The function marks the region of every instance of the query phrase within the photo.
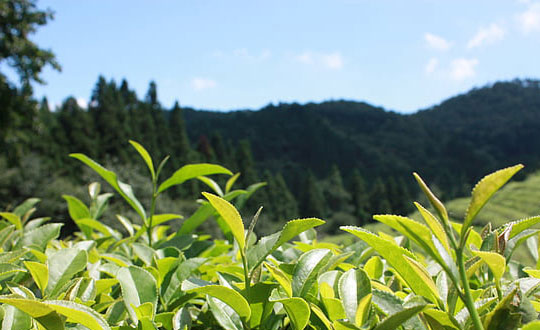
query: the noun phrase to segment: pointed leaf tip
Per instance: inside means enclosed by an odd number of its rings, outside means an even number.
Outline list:
[[[502,169],[488,175],[483,178],[477,183],[473,189],[470,203],[467,209],[461,232],[462,237],[466,233],[467,229],[471,225],[473,220],[479,212],[492,196],[497,191],[516,173],[524,167],[521,163],[514,166]]]
[[[202,192],[203,196],[207,199],[225,221],[229,227],[241,250],[243,250],[245,246],[244,225],[241,217],[238,211],[232,204],[220,197],[210,193]]]

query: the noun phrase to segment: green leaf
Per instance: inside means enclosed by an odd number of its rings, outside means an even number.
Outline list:
[[[70,322],[83,325],[91,330],[109,330],[110,328],[104,318],[98,313],[92,309],[86,306],[69,301],[63,300],[54,300],[52,301],[45,301],[46,305],[51,308],[59,314],[63,315],[67,317],[67,322]]]
[[[267,263],[265,261],[264,265],[274,280],[278,282],[281,286],[287,295],[290,297],[292,296],[292,290],[291,281],[287,275],[279,268],[272,265],[273,264]]]
[[[178,170],[169,178],[162,183],[159,187],[157,192],[160,193],[173,186],[178,185],[188,180],[203,176],[217,174],[225,174],[232,175],[232,172],[225,168],[221,166],[212,164],[206,164],[194,164],[186,165],[182,167]]]
[[[493,252],[481,251],[472,251],[472,254],[481,258],[488,266],[497,280],[501,279],[505,271],[506,267],[506,262],[505,258],[501,255],[497,253]]]
[[[20,217],[13,213],[5,212],[0,212],[0,216],[2,217],[14,225],[15,225],[16,229],[18,230],[22,230],[22,222],[20,218]]]
[[[373,256],[366,262],[363,269],[364,269],[370,278],[375,279],[380,279],[383,274],[384,266],[382,261],[380,257],[376,256]]]
[[[419,211],[419,212],[435,237],[440,241],[448,252],[450,251],[449,243],[448,242],[448,238],[442,225],[432,214],[419,203],[415,202],[415,205]]]
[[[531,322],[522,327],[521,330],[540,330],[540,321],[535,321]]]
[[[115,233],[113,229],[96,220],[89,218],[83,218],[85,219],[80,219],[75,221],[80,227],[87,228],[98,231],[104,235],[105,237],[109,236],[113,236],[117,238],[119,238],[118,234],[115,235]]]
[[[211,296],[207,296],[207,301],[211,312],[214,316],[216,320],[223,329],[238,330],[244,330],[241,319],[238,314],[225,303],[220,300],[215,298]]]
[[[2,323],[2,330],[28,330],[32,328],[32,318],[27,314],[21,310],[13,306],[9,305],[3,305],[2,308],[4,312]],[[60,327],[57,327],[57,329],[63,330],[63,322]]]
[[[251,270],[259,266],[266,258],[266,257],[272,253],[285,243],[287,242],[301,233],[311,228],[319,226],[325,223],[324,221],[316,218],[308,218],[304,219],[297,219],[287,222],[282,230],[271,235],[261,238],[257,244],[257,245],[249,249],[247,253],[248,267]]]
[[[250,305],[251,315],[248,323],[248,327],[252,328],[256,328],[261,326],[261,324],[266,318],[271,311],[274,303],[269,301],[269,298],[272,292],[277,286],[275,283],[258,282],[250,287],[248,301]],[[244,289],[243,294],[244,295],[248,294]]]
[[[358,304],[358,308],[356,312],[355,323],[358,327],[364,324],[368,319],[371,309],[371,303],[372,295],[370,292],[369,294],[365,296],[360,300]]]
[[[520,164],[515,166],[506,168],[495,172],[486,176],[477,183],[473,189],[470,203],[467,209],[461,232],[462,238],[478,213],[491,197],[498,190],[517,172],[524,167]]]
[[[172,320],[173,330],[189,330],[191,327],[192,322],[191,317],[189,311],[186,307],[182,307],[175,313]]]
[[[378,221],[385,224],[403,234],[418,245],[430,256],[443,266],[445,265],[438,253],[437,249],[432,241],[432,233],[430,229],[421,223],[405,217],[393,215],[375,215],[373,218]]]
[[[327,249],[313,249],[303,254],[300,257],[294,269],[292,280],[292,296],[305,298],[310,289],[317,281],[318,274],[328,262],[332,256],[332,252]]]
[[[24,262],[25,267],[29,270],[32,277],[34,281],[42,293],[44,293],[44,291],[47,286],[48,281],[49,277],[49,273],[47,265],[42,263],[29,261]]]
[[[232,187],[239,177],[240,175],[240,173],[237,173],[235,174],[227,180],[225,187],[225,193],[229,193],[230,192]]]
[[[426,305],[418,305],[409,308],[405,308],[401,311],[391,315],[385,319],[376,326],[374,330],[394,330],[396,329],[405,322],[426,308]]]
[[[74,221],[85,218],[91,218],[90,212],[88,208],[82,201],[75,197],[68,195],[62,195],[62,196],[66,201],[68,204],[68,212],[70,216]]]
[[[328,330],[333,330],[332,324],[331,323],[324,313],[321,308],[314,304],[310,303],[311,311],[312,311],[312,315],[315,315],[324,327]]]
[[[131,186],[118,180],[117,175],[113,172],[105,168],[85,155],[83,154],[78,153],[74,154],[69,155],[74,158],[79,160],[91,168],[97,173],[117,191],[128,203],[139,215],[142,219],[146,219],[146,215],[145,211],[143,207],[134,195],[133,190]]]
[[[148,245],[139,243],[132,243],[131,245],[134,253],[139,259],[143,261],[146,266],[151,266],[153,259],[156,254],[155,250],[149,247]]]
[[[413,173],[413,175],[424,193],[441,218],[447,224],[449,220],[447,211],[444,205],[432,192],[422,179],[417,173]]]
[[[154,215],[152,218],[152,224],[153,226],[157,226],[169,221],[183,218],[183,216],[176,214],[157,214],[159,215]]]
[[[23,221],[24,222],[25,221],[25,217],[28,216],[29,212],[33,209],[36,204],[40,202],[40,199],[36,198],[29,198],[19,205],[13,210],[13,213],[20,217]]]
[[[436,304],[439,296],[436,290],[433,290],[433,287],[425,283],[424,280],[423,272],[418,272],[417,268],[413,266],[407,261],[406,256],[414,260],[415,256],[409,251],[399,246],[395,243],[384,239],[359,227],[349,226],[339,227],[345,231],[357,236],[369,245],[383,257],[398,273],[405,281],[410,288],[417,294],[425,297]]]
[[[195,293],[203,295],[207,295],[211,296],[220,300],[229,306],[242,318],[246,320],[250,319],[251,312],[249,304],[246,300],[241,294],[234,290],[224,286],[220,285],[208,285],[191,288],[185,282],[182,286],[182,290],[186,291],[186,293]]]
[[[156,179],[156,176],[151,156],[149,154],[145,148],[141,145],[133,140],[129,140],[129,143],[135,148],[146,164],[150,172],[153,183]]]
[[[196,178],[204,183],[214,191],[218,196],[223,197],[224,194],[222,190],[218,184],[213,180],[207,177],[203,176],[200,176]]]
[[[502,228],[497,228],[497,232],[501,231],[501,232],[506,228],[511,227],[510,233],[508,239],[511,239],[525,230],[539,223],[540,223],[540,216],[533,216],[535,217],[531,217],[510,222],[503,225]]]
[[[291,298],[287,298],[277,299],[271,297],[270,301],[282,303],[294,329],[297,330],[303,330],[308,324],[310,317],[311,313],[309,305],[304,299],[296,297]]]
[[[520,302],[521,300],[519,288],[516,287],[506,294],[501,301],[499,301],[495,307],[484,317],[483,323],[486,330],[515,329],[521,324],[522,315],[518,311],[518,306],[516,306],[516,302]]]
[[[88,307],[74,302],[62,300],[47,300],[42,302],[34,300],[26,299],[15,296],[0,296],[0,302],[13,306],[23,311],[35,319],[48,329],[63,329],[63,322],[54,314],[60,314],[67,317],[67,322],[80,324],[91,330],[111,330],[107,323],[99,313]]]
[[[224,199],[215,195],[208,193],[203,192],[202,194],[207,198],[210,203],[216,210],[224,220],[227,224],[231,230],[232,234],[236,240],[240,249],[240,250],[244,250],[245,245],[244,228],[241,216],[233,205]]]
[[[145,303],[151,303],[153,307],[153,314],[155,314],[158,299],[157,288],[157,284],[155,278],[148,271],[136,266],[122,267],[117,273],[116,277],[120,284],[122,292],[124,303],[130,316],[135,323],[138,321],[133,307],[137,307]]]
[[[371,283],[369,278],[365,271],[361,269],[351,269],[343,274],[340,278],[338,284],[339,295],[349,322],[354,322],[358,318],[357,313],[359,302],[366,296],[371,294]],[[360,326],[361,324],[356,324]]]
[[[47,266],[49,273],[47,286],[45,290],[45,294],[52,297],[55,297],[66,283],[73,278],[74,275],[86,268],[87,262],[87,255],[86,251],[73,248],[68,248],[59,250],[47,259]]]

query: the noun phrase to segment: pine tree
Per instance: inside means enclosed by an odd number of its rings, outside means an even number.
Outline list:
[[[370,194],[370,205],[372,209],[371,212],[373,214],[384,214],[391,213],[391,205],[389,201],[388,202],[387,190],[385,185],[379,176],[375,181],[372,187]]]
[[[258,177],[256,171],[250,144],[248,140],[242,140],[239,144],[236,154],[236,161],[238,165],[238,169],[241,174],[239,181],[245,187],[258,182]]]
[[[328,206],[332,213],[339,212],[353,212],[350,206],[351,198],[350,194],[346,191],[343,185],[342,177],[338,167],[334,164],[331,169],[330,175],[325,181],[323,185],[325,199],[326,199]]]
[[[352,173],[351,180],[351,191],[352,203],[354,207],[354,215],[357,217],[359,226],[369,221],[370,217],[369,209],[370,211],[369,195],[366,189],[365,182],[360,173],[358,169],[354,169]]]
[[[298,211],[298,204],[293,194],[289,190],[283,177],[279,172],[274,177],[273,183],[272,202],[276,211],[276,215],[280,221],[288,220],[296,218],[299,216]]]
[[[160,159],[164,157],[168,153],[169,147],[171,144],[171,137],[169,133],[167,122],[164,115],[164,111],[158,101],[157,88],[156,82],[152,81],[149,83],[149,87],[145,99],[146,106],[148,107],[154,123],[155,129],[156,130],[151,133],[155,135],[156,145],[154,151],[155,156]]]
[[[303,186],[304,190],[303,196],[302,211],[302,216],[307,217],[319,217],[324,218],[327,213],[327,205],[323,193],[319,184],[312,172],[308,170],[308,172],[305,183]]]
[[[186,131],[186,127],[183,115],[183,110],[176,101],[171,111],[169,121],[169,129],[171,137],[170,151],[173,163],[178,167],[185,164],[189,162],[189,157],[191,152],[189,143],[189,139]]]
[[[102,158],[106,155],[113,155],[122,161],[126,161],[128,158],[125,147],[128,139],[128,127],[127,117],[123,103],[114,81],[107,83],[104,77],[100,76],[92,95],[89,111],[93,118],[97,135],[97,139],[99,148],[99,152],[97,156]]]

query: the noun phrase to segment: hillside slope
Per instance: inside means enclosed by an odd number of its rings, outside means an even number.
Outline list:
[[[281,104],[277,106],[268,106],[258,111],[241,111],[226,113],[186,110],[185,115],[188,133],[192,141],[197,141],[201,136],[215,132],[232,141],[249,140],[259,169],[265,169],[284,173],[288,182],[293,182],[297,172],[310,168],[318,176],[325,176],[334,163],[340,168],[345,177],[356,167],[370,181],[377,177],[394,176],[403,177],[409,185],[413,185],[410,173],[416,170],[435,185],[442,187],[447,197],[461,195],[467,192],[471,184],[487,173],[506,166],[521,162],[533,170],[540,167],[540,89],[538,81],[514,81],[495,84],[454,97],[432,108],[409,115],[402,115],[363,103],[344,101],[335,101],[318,104]]]

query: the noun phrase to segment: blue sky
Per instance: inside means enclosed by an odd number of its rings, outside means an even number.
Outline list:
[[[71,94],[85,104],[100,74],[119,82],[124,77],[142,98],[151,80],[156,80],[160,102],[168,108],[177,99],[181,105],[210,110],[257,109],[271,102],[318,102],[331,99],[346,99],[363,101],[401,112],[410,112],[434,105],[449,97],[492,82],[517,78],[540,78],[540,1],[512,0],[443,1],[439,0],[344,0],[324,1],[312,0],[236,1],[232,0],[152,1],[124,0],[106,1],[38,0],[39,8],[52,8],[56,18],[32,37],[42,47],[53,49],[64,70],[60,73],[47,69],[43,76],[48,85],[35,87],[37,97],[46,95],[51,103],[57,104]]]

